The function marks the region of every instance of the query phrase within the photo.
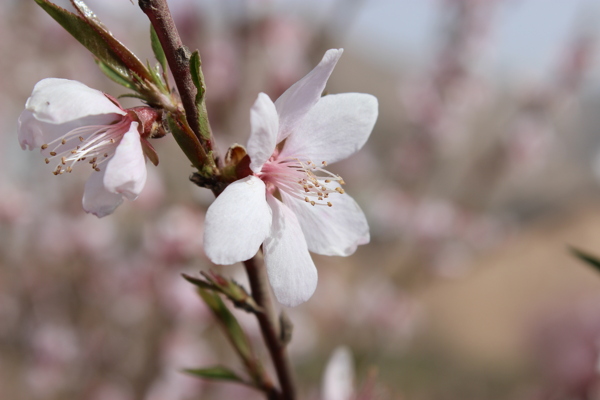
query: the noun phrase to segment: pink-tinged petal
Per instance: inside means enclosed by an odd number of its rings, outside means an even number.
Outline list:
[[[138,122],[132,122],[127,133],[122,138],[117,147],[114,155],[106,164],[106,166],[101,165],[100,168],[105,168],[106,172],[104,176],[104,186],[109,192],[121,194],[130,200],[135,200],[142,190],[146,182],[147,174],[145,159],[141,143],[140,135],[137,128]]]
[[[344,159],[356,152],[365,144],[375,124],[378,114],[378,103],[376,98],[372,95],[357,93],[346,93],[342,94],[323,96],[307,114],[305,118],[288,138],[279,157],[304,157],[318,164],[324,161],[331,163]]]
[[[27,100],[26,109],[32,112],[37,120],[54,124],[60,124],[92,115],[105,115],[101,124],[108,124],[118,119],[120,115],[127,115],[124,111],[107,98],[102,92],[91,88],[77,81],[54,78],[47,78],[37,83],[34,88],[32,94]]]
[[[104,181],[105,171],[103,170],[99,172],[94,171],[90,177],[86,182],[84,192],[82,204],[85,211],[93,214],[100,218],[110,214],[123,202],[123,196],[120,194],[110,192],[105,187],[103,181]]]
[[[304,236],[296,215],[284,204],[269,194],[266,199],[273,212],[273,220],[270,234],[263,243],[264,258],[270,283],[277,299],[282,305],[290,307],[296,306],[308,300],[316,289],[318,277],[316,268],[310,256]]]
[[[223,264],[227,265],[246,260],[254,256],[269,233],[272,219],[271,210],[266,200],[266,188],[262,180],[254,176],[248,176],[229,185],[216,199],[207,210],[205,222],[204,244],[205,252],[211,261],[217,264]]]
[[[275,150],[278,130],[279,126],[279,121],[275,105],[266,93],[260,93],[251,110],[251,132],[247,147],[247,151],[251,161],[250,165],[250,169],[256,173],[260,172],[262,166],[271,156]]]
[[[363,212],[353,198],[346,194],[332,193],[328,199],[332,204],[332,208],[325,205],[317,205],[313,206],[308,203],[291,197],[282,191],[281,194],[285,204],[296,213],[310,251],[321,255],[338,256],[347,256],[354,253],[358,245],[367,244],[370,240],[369,227]]]
[[[319,64],[310,72],[304,77],[289,88],[274,102],[279,116],[279,132],[277,143],[285,139],[303,119],[311,108],[315,105],[320,98],[325,88],[328,79],[342,54],[343,49],[332,49],[327,51]]]

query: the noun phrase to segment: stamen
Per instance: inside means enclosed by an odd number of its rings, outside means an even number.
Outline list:
[[[42,144],[41,147],[42,150],[44,150],[48,148],[48,144]]]

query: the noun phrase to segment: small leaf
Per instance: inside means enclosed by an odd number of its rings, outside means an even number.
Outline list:
[[[110,47],[100,34],[87,23],[83,18],[64,9],[54,4],[47,0],[35,0],[45,11],[76,39],[101,61],[122,77],[129,77],[128,69],[125,63],[123,63],[115,52]]]
[[[183,150],[187,157],[199,171],[203,171],[205,167],[206,154],[200,144],[199,140],[193,133],[187,124],[183,115],[175,115],[172,113],[165,113],[163,118],[166,118],[167,126],[181,149]]]
[[[129,79],[129,77],[121,75],[121,73],[112,67],[108,64],[96,58],[95,61],[101,71],[110,79],[114,81],[114,82],[134,91],[135,87]]]
[[[198,288],[198,292],[202,298],[222,325],[227,335],[239,354],[243,360],[253,360],[254,358],[249,340],[233,314],[229,310],[218,294]]]
[[[152,76],[141,61],[123,44],[113,36],[111,32],[107,29],[83,0],[71,0],[72,4],[79,13],[84,22],[90,26],[95,31],[114,53],[119,60],[130,70],[143,79],[148,81],[152,81]]]
[[[572,253],[578,258],[594,268],[597,272],[600,272],[600,259],[587,253],[573,247],[570,247],[571,254]]]
[[[190,60],[190,71],[193,82],[197,89],[196,104],[199,105],[203,99],[205,91],[203,75],[201,69],[201,63],[199,53],[197,50],[192,53]]]
[[[245,384],[249,384],[235,373],[226,367],[220,366],[215,366],[211,367],[202,368],[194,369],[185,369],[184,372],[203,378],[208,379],[220,380],[237,382]]]
[[[184,273],[182,273],[183,278],[194,285],[197,286],[202,289],[220,291],[220,289],[212,284],[201,279],[195,278]]]
[[[167,72],[167,63],[166,56],[163,49],[157,34],[153,26],[151,24],[150,26],[151,46],[156,59],[162,67],[163,72]]]

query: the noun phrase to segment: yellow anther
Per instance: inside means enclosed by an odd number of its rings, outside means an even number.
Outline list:
[[[44,158],[46,159],[44,160],[47,165],[48,163],[49,165],[50,161],[48,158]]]
[[[326,161],[322,161],[322,165],[325,166],[327,166],[327,162]]]
[[[307,197],[305,197],[305,202],[308,202],[306,203],[310,202],[309,198]]]
[[[343,189],[340,187],[336,187],[335,189],[338,193],[343,194],[345,193],[344,189]]]
[[[327,183],[331,183],[331,180],[329,179],[327,179],[323,182]]]
[[[61,157],[61,162],[64,166],[66,163],[66,158],[65,157]]]
[[[332,207],[332,203],[331,202],[327,202],[327,205],[330,207]]]
[[[64,137],[61,141],[61,144],[64,145],[66,144],[66,140]]]
[[[315,204],[315,201],[310,201],[310,204],[313,206],[315,206],[316,202]]]
[[[324,198],[320,196],[319,198],[318,196],[318,200],[322,201],[323,199]]]

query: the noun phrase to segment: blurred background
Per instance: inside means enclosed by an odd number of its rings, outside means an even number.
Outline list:
[[[221,149],[248,140],[250,108],[260,90],[275,98],[318,63],[327,48],[346,48],[326,88],[329,93],[364,92],[378,96],[381,114],[368,143],[358,154],[330,168],[342,175],[370,221],[372,241],[347,258],[314,256],[320,279],[316,293],[307,303],[287,311],[296,328],[290,349],[303,399],[322,399],[322,377],[329,356],[340,343],[353,353],[357,399],[600,399],[600,276],[569,253],[570,245],[600,256],[600,80],[599,43],[600,1],[594,0],[174,0],[169,3],[185,44],[202,54],[211,123]],[[127,400],[258,399],[260,395],[239,385],[204,382],[179,372],[184,368],[223,364],[242,369],[206,308],[179,274],[214,269],[245,283],[240,266],[212,266],[202,251],[203,217],[213,194],[188,182],[191,167],[170,136],[153,142],[162,160],[157,168],[150,167],[147,186],[138,200],[124,204],[103,220],[84,213],[80,203],[87,171],[55,177],[37,152],[22,152],[17,141],[17,118],[35,83],[46,77],[72,78],[116,96],[126,92],[99,73],[90,54],[32,1],[6,0],[0,2],[0,271],[0,398],[18,400],[45,399]],[[146,16],[128,0],[87,0],[106,25],[143,60],[152,59]],[[236,311],[262,355],[266,357],[254,319]]]

